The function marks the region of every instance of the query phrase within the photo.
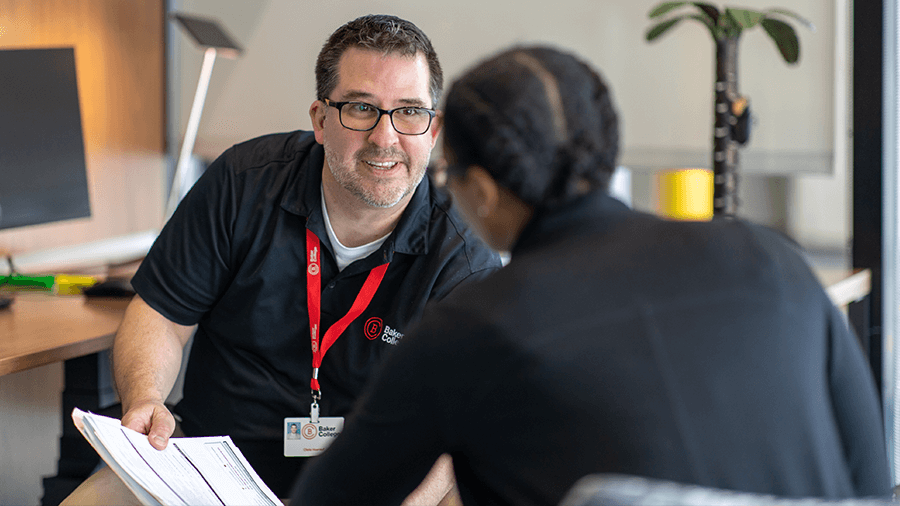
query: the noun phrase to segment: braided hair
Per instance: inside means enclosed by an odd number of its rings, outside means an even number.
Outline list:
[[[525,203],[537,207],[551,207],[596,189],[607,190],[618,156],[618,121],[609,90],[600,76],[586,64],[572,55],[547,47],[535,46],[510,49],[477,65],[452,85],[445,104],[444,141],[455,161],[448,169],[450,175],[458,177],[471,165],[483,166],[500,185],[510,190]]]

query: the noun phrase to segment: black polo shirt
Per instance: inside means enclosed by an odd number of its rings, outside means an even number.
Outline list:
[[[321,416],[345,416],[378,362],[400,341],[410,325],[420,318],[428,302],[440,300],[463,281],[480,279],[500,267],[500,258],[471,232],[451,206],[449,197],[423,178],[396,228],[378,251],[338,272],[323,220],[320,191],[324,152],[310,131],[266,135],[232,147],[211,164],[174,213],[131,282],[137,292],[150,306],[172,321],[184,325],[198,324],[186,374],[183,399],[176,408],[187,436],[230,435],[277,494],[282,492],[262,468],[269,457],[293,467],[303,458],[282,458],[282,426],[284,417],[310,416],[311,350],[306,282],[305,234],[308,227],[322,241],[321,334],[349,311],[371,268],[390,261],[387,272],[371,303],[327,352],[319,372]]]

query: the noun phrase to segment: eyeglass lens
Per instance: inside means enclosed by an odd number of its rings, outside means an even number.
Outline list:
[[[421,108],[410,107],[395,109],[389,112],[393,127],[401,134],[418,135],[428,130],[431,120],[431,116],[427,110]],[[347,128],[355,130],[369,130],[375,126],[381,115],[380,111],[376,107],[360,102],[350,102],[343,105],[340,110],[342,124]]]

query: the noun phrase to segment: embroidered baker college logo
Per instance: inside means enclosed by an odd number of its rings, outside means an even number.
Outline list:
[[[379,339],[391,345],[397,345],[404,336],[402,333],[384,324],[382,319],[378,317],[371,317],[365,322],[364,329],[364,334],[368,340],[374,340]]]
[[[364,328],[364,334],[369,340],[373,340],[380,336],[383,330],[384,326],[382,319],[377,317],[370,317],[366,322]]]

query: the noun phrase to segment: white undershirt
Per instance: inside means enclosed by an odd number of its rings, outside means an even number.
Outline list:
[[[356,247],[346,247],[338,240],[333,230],[328,214],[324,196],[324,189],[321,190],[321,202],[324,219],[328,236],[333,248],[339,271],[342,271],[346,267],[355,261],[366,257],[378,249],[388,237],[390,233],[372,242]]]

